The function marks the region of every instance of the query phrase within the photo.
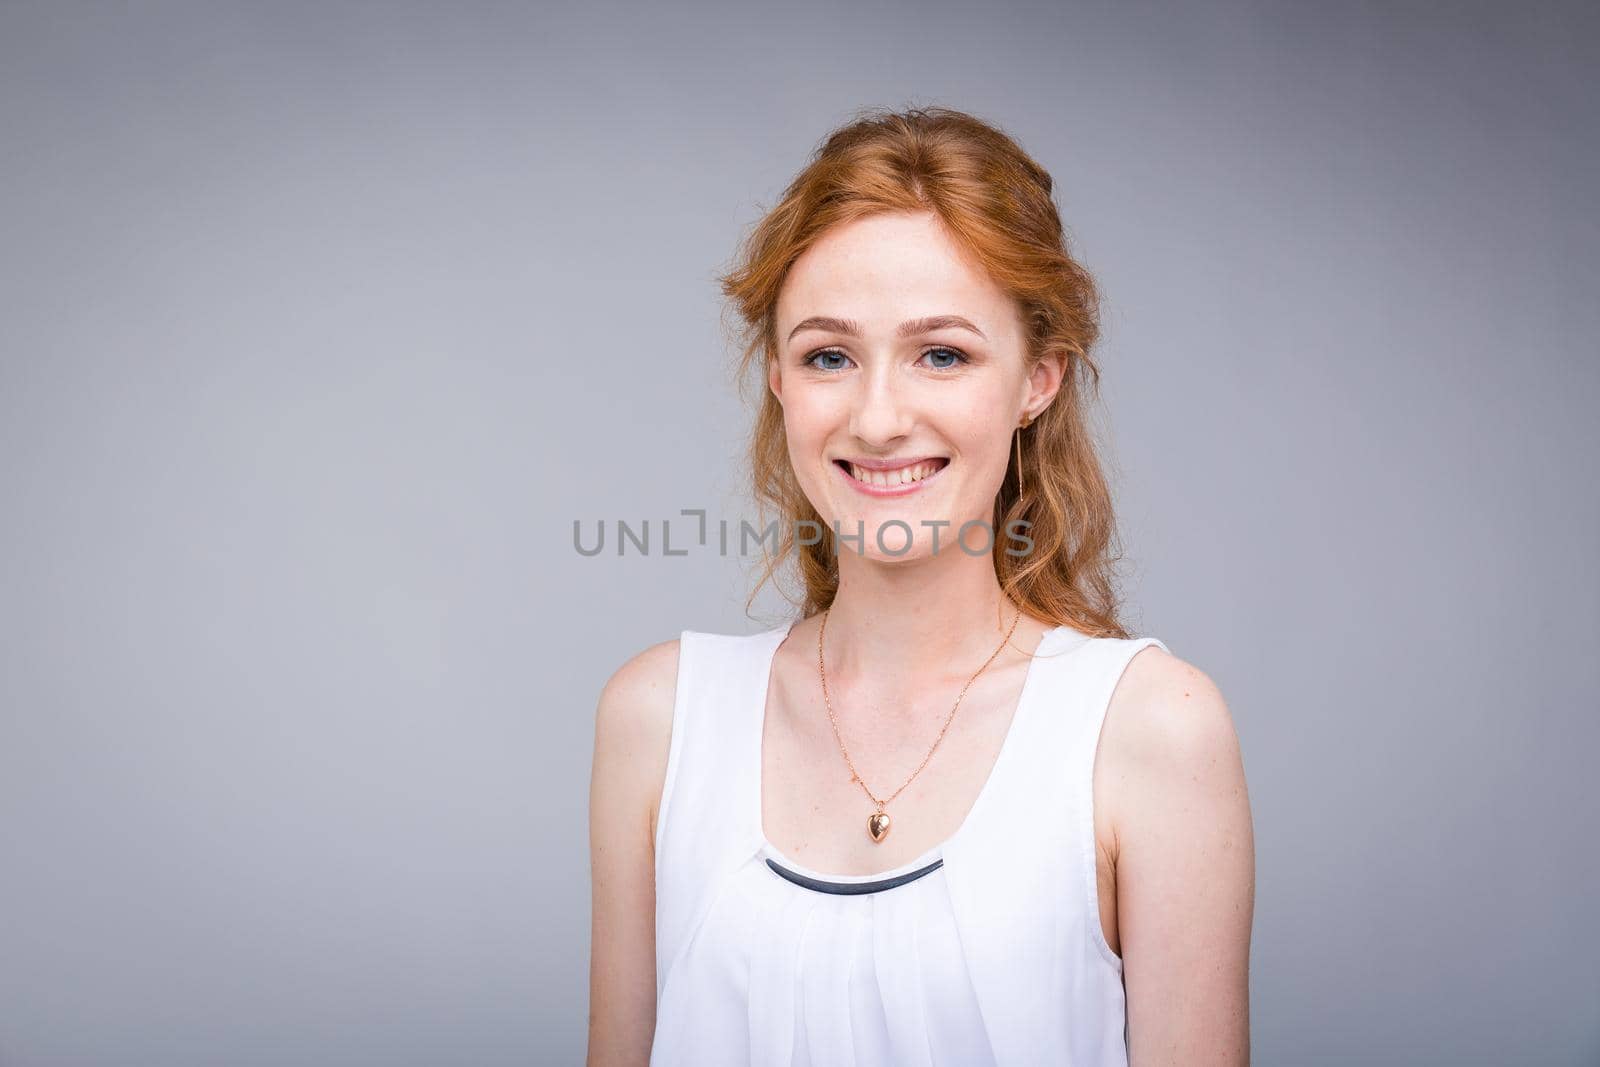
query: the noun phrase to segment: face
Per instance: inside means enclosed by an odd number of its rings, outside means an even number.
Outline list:
[[[803,490],[826,524],[853,535],[861,523],[865,541],[840,543],[840,554],[902,562],[932,555],[936,536],[939,555],[963,555],[955,544],[956,532],[970,519],[992,524],[993,504],[1007,469],[1015,429],[1025,413],[1037,417],[1059,389],[1062,361],[1048,358],[1028,371],[1024,327],[1014,301],[960,251],[932,213],[879,215],[834,227],[794,262],[780,292],[777,310],[778,357],[768,366],[768,383],[783,409],[789,456]],[[964,541],[974,553],[991,539],[984,527],[972,527]],[[996,550],[1005,548],[1005,531],[995,530]]]

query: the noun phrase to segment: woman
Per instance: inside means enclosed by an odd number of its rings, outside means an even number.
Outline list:
[[[593,905],[590,1064],[1247,1064],[1247,967],[1253,904],[1253,837],[1243,769],[1229,712],[1212,681],[1152,637],[1133,638],[1116,618],[1110,498],[1089,432],[1097,299],[1092,279],[1066,252],[1049,176],[1002,132],[960,111],[872,113],[834,133],[751,235],[724,287],[750,329],[742,371],[759,364],[766,382],[750,450],[757,496],[779,514],[781,541],[765,572],[793,557],[805,590],[799,619],[751,636],[689,632],[639,653],[610,678],[599,700],[591,797]]]

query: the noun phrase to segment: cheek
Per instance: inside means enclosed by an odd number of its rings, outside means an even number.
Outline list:
[[[966,462],[965,482],[970,485],[998,491],[1000,482],[1004,479],[1011,457],[1012,439],[999,433],[992,421],[988,422],[972,421],[962,427],[963,455]]]
[[[982,418],[974,416],[963,420],[960,425],[952,428],[952,433],[958,435],[961,449],[975,465],[986,465],[998,456],[1003,457],[1011,439],[1003,436],[993,418]]]
[[[815,469],[830,438],[832,422],[813,406],[802,403],[786,403],[783,412],[785,437],[791,465],[803,484],[810,485],[817,477]]]
[[[783,409],[784,422],[787,435],[793,446],[817,444],[825,440],[837,427],[840,415],[834,408],[835,404],[813,391],[798,389],[788,394]]]

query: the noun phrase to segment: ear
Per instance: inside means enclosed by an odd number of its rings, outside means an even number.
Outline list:
[[[1051,352],[1042,357],[1033,368],[1028,377],[1026,399],[1024,403],[1025,410],[1033,412],[1036,419],[1052,402],[1064,379],[1068,356],[1063,352]]]
[[[769,357],[767,361],[767,380],[769,388],[781,406],[782,402],[781,390],[782,386],[779,360]]]

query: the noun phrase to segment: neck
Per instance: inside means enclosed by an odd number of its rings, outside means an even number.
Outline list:
[[[840,556],[840,586],[827,615],[824,641],[830,679],[836,675],[842,680],[867,675],[916,689],[951,675],[970,676],[1004,640],[1018,609],[1001,591],[990,555],[972,556],[962,551],[948,552],[905,563],[886,563],[865,559],[848,551]],[[1027,617],[1019,620],[1011,641],[1026,651],[1033,647]]]

